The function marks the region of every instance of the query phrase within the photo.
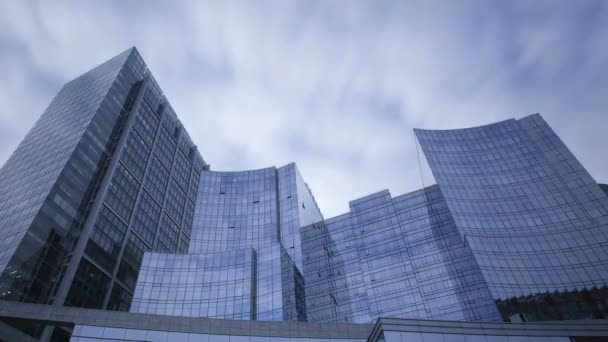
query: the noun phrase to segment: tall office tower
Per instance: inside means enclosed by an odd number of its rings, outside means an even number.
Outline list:
[[[482,127],[443,131],[415,130],[438,184],[412,193],[392,198],[386,190],[351,202],[349,213],[302,228],[305,259],[305,282],[308,316],[310,320],[368,322],[380,317],[474,320],[554,320],[608,317],[608,197],[538,114],[518,120],[510,120]]]
[[[460,234],[470,247],[493,297],[497,300],[504,317],[523,312],[529,319],[569,319],[606,316],[606,306],[608,275],[608,197],[542,118],[536,114],[517,120],[509,120],[490,125],[465,129],[440,131],[416,130],[417,136]]]
[[[295,164],[241,172],[211,172],[134,47],[65,85],[0,171],[0,340],[28,340],[27,334],[43,340],[68,340],[76,323],[73,341],[171,341],[176,340],[233,341],[273,341],[269,337],[310,338],[385,341],[414,338],[409,328],[433,330],[423,339],[450,340],[457,334],[494,335],[496,341],[508,341],[508,325],[401,321],[392,318],[473,321],[570,320],[608,317],[608,197],[539,115],[472,128],[442,131],[414,130],[438,184],[393,198],[387,189],[350,202],[350,212],[325,220]],[[520,335],[577,336],[589,325],[568,323],[564,331],[557,325],[516,325]],[[197,317],[238,320],[303,321],[335,324],[312,324],[206,321]],[[78,308],[68,306],[125,311],[120,313]],[[382,329],[399,330],[382,336]],[[445,337],[433,333],[445,329]]]
[[[500,320],[500,316],[471,251],[459,234],[439,188],[435,186],[393,198],[386,190],[352,202],[349,213],[324,221],[308,189],[294,164],[285,167],[239,172],[203,172],[200,186],[192,238],[189,254],[178,255],[149,253],[144,259],[131,311],[178,316],[268,320],[302,320],[322,322],[346,322],[369,323],[380,317],[474,320]],[[301,267],[294,260],[303,260]]]
[[[185,252],[188,247],[200,174],[207,166],[188,136],[135,48],[131,48],[65,85],[0,171],[0,299],[60,305],[128,310],[143,255],[145,251]]]
[[[203,171],[200,183],[189,255],[152,254],[145,256],[131,312],[185,316],[267,320],[307,320],[304,284],[304,268],[300,227],[324,220],[307,186],[293,163],[283,167],[237,172],[225,172]]]
[[[145,258],[131,310],[135,312],[185,316],[242,319],[370,323],[381,317],[490,321],[517,319],[540,320],[598,318],[608,316],[605,306],[608,258],[605,250],[608,198],[537,114],[518,121],[512,120],[484,127],[451,131],[416,131],[439,184],[393,198],[386,190],[350,202],[350,212],[324,220],[294,163],[285,167],[239,172],[202,172],[189,255],[151,254]]]

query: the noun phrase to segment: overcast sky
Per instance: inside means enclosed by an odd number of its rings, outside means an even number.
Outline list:
[[[64,83],[130,47],[136,45],[199,149],[214,170],[240,170],[282,165],[295,161],[327,218],[348,211],[348,201],[387,188],[396,196],[422,187],[412,128],[442,129],[468,127],[540,112],[598,182],[608,181],[608,1],[407,1],[243,1],[191,2],[109,1],[39,2],[0,0],[0,164],[3,164]],[[425,186],[433,182],[428,172],[423,172]]]

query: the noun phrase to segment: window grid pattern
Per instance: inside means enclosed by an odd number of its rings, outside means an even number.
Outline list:
[[[181,188],[184,192],[188,190],[188,183],[191,170],[191,164],[186,156],[180,151],[176,151],[176,158],[174,164],[174,169],[173,173],[174,177]]]
[[[220,335],[196,333],[189,333],[173,332],[154,330],[132,329],[82,325],[76,325],[70,342],[94,342],[101,341],[108,342],[112,341],[123,342],[227,342],[366,342],[366,339],[352,339],[336,337],[328,338],[301,338],[282,337],[235,335]],[[549,340],[531,340],[528,342],[563,342],[560,340],[551,341]]]
[[[47,303],[61,278],[61,272],[81,232],[97,196],[103,201],[85,251],[89,264],[78,269],[68,294],[68,302],[78,303],[74,294],[86,292],[96,296],[88,301],[98,306],[104,304],[104,292],[112,291],[111,302],[122,310],[129,306],[127,300],[138,271],[129,272],[119,259],[122,247],[126,258],[135,251],[147,250],[158,223],[157,212],[161,211],[167,179],[183,177],[183,199],[187,194],[190,174],[199,174],[207,166],[169,106],[170,125],[166,123],[158,138],[165,99],[136,49],[129,50],[65,85],[0,172],[2,188],[0,206],[0,286],[2,298]],[[115,286],[109,290],[114,281],[94,283],[90,281],[89,273],[110,275],[119,272],[124,291]],[[180,175],[171,175],[173,155],[186,153],[185,164],[178,164]],[[179,226],[192,220],[182,218],[184,200],[176,218]],[[99,192],[100,186],[112,173],[106,193]],[[130,230],[137,231],[146,242],[133,240]],[[152,197],[140,192],[142,180]],[[190,233],[191,227],[179,227],[185,236]],[[152,150],[156,154],[149,168],[148,161]],[[180,149],[176,148],[175,140],[181,136]],[[88,272],[100,266],[105,271]],[[197,192],[188,195],[195,202]],[[138,262],[131,262],[131,268],[138,268]],[[143,101],[136,100],[143,90]],[[118,159],[118,163],[110,164],[111,159]],[[189,235],[180,239],[188,242]],[[113,171],[108,165],[117,165]],[[143,82],[147,76],[151,82]]]
[[[302,229],[305,255],[305,275],[307,308],[310,320],[321,321],[368,323],[379,317],[387,317],[462,320],[500,320],[497,309],[470,250],[466,247],[460,237],[438,188],[436,186],[394,198],[386,190],[351,202],[351,212]]]
[[[160,216],[161,208],[146,191],[142,191],[141,196],[139,201],[137,210],[132,224],[132,228],[143,240],[147,245],[152,246],[156,229]]]
[[[195,209],[195,204],[187,199],[184,215],[184,218],[182,226],[182,231],[186,236],[190,237],[193,223]]]
[[[260,170],[240,172],[202,172],[201,182],[194,221],[191,252],[200,252],[205,253],[264,246],[270,241],[278,242],[278,219],[276,173],[275,167]]]
[[[279,242],[278,229],[277,184],[275,167],[255,171],[235,172],[202,172],[189,252],[194,253],[211,253],[252,248],[256,250],[258,262],[256,266],[257,305],[256,320],[282,320],[284,316],[283,307],[283,287],[281,275],[281,248]]]
[[[159,159],[155,156],[153,156],[150,167],[146,174],[144,183],[144,187],[154,198],[158,203],[162,203],[162,202],[169,178],[169,172],[161,163]]]
[[[169,215],[175,222],[180,222],[181,224],[182,215],[185,205],[185,201],[186,195],[175,180],[173,179],[170,183],[167,193],[167,198],[165,206],[165,209]]]
[[[181,235],[180,233],[180,242],[178,248],[178,253],[180,254],[184,254],[188,252],[190,241],[189,237],[182,233]]]
[[[70,82],[63,87],[0,170],[0,235],[0,273],[4,273],[6,267],[10,266],[8,273],[13,272],[10,277],[3,275],[0,285],[2,291],[14,289],[12,297],[19,296],[25,286],[18,282],[28,280],[31,269],[20,270],[27,258],[20,250],[19,246],[54,185],[70,159],[79,144],[82,145],[81,137],[88,135],[96,146],[98,141],[102,148],[94,153],[87,153],[86,161],[99,158],[100,152],[105,151],[105,144],[110,137],[126,95],[121,93],[116,98],[119,103],[108,103],[105,96],[112,90],[124,85],[125,81],[115,82],[131,52],[128,51],[86,73],[86,77],[80,77]],[[30,241],[27,255],[32,255],[34,250],[42,250],[47,247],[42,244],[35,246]],[[92,121],[100,121],[94,133],[85,133]],[[47,236],[36,237],[46,242]],[[51,282],[47,279],[41,280],[41,284]],[[9,266],[9,259],[17,257]],[[101,118],[97,113],[108,113]],[[61,221],[55,226],[64,226]],[[34,301],[38,299],[31,298],[27,301]],[[49,235],[45,231],[42,235]],[[48,227],[53,225],[44,224]]]
[[[75,277],[74,281],[65,303],[69,306],[75,306],[89,308],[99,308],[103,303],[104,294],[108,290],[110,279],[107,275],[96,267],[84,257],[80,262],[78,267],[77,274],[87,276],[81,276]]]
[[[115,171],[104,202],[126,222],[129,221],[136,200],[139,184],[129,171],[121,164],[119,164]]]
[[[159,89],[149,73],[150,80],[146,89],[153,89],[144,92],[144,98],[140,103],[121,154],[121,159],[104,202],[118,213],[124,222],[120,246],[124,245],[122,257],[115,255],[104,263],[113,266],[108,269],[109,274],[116,273],[116,279],[108,298],[108,308],[116,310],[125,310],[129,308],[144,251],[157,250],[176,253],[180,250],[180,232],[186,194],[174,181],[167,184],[175,175],[170,172],[174,154],[180,153],[172,136],[163,133],[164,128],[159,127],[160,117],[164,112],[156,113],[150,104],[157,100],[149,98],[157,95]],[[189,176],[193,169],[188,159],[186,166],[180,168]],[[193,154],[192,158],[198,165],[205,164],[199,154]],[[98,257],[89,250],[86,254],[94,259]],[[192,226],[183,228],[185,234],[189,234]],[[158,110],[163,111],[163,106],[152,104]],[[180,124],[177,118],[173,117],[174,125]],[[170,220],[166,214],[173,215],[174,221]],[[140,187],[140,180],[144,180],[144,187]],[[161,161],[160,157],[165,159],[165,166]],[[182,239],[188,242],[189,235]],[[168,195],[164,195],[168,186]],[[148,163],[149,156],[153,159]]]
[[[136,50],[132,49],[130,56],[115,83],[116,89],[111,90],[108,94],[107,106],[102,103],[98,117],[100,121],[94,120],[94,124],[90,128],[97,130],[104,126],[111,127],[109,118],[118,116],[111,129],[114,133],[108,137],[105,143],[108,147],[107,154],[108,158],[117,152],[116,145],[121,134],[128,134],[124,130],[126,120],[130,111],[141,88],[141,80],[145,71],[145,65]],[[108,290],[112,280],[108,275],[111,271],[105,273],[96,267],[100,263],[102,268],[117,264],[112,255],[104,252],[100,248],[95,248],[95,242],[89,240],[85,249],[85,257],[80,259],[73,258],[71,262],[80,263],[72,282],[66,285],[70,286],[65,303],[67,305],[99,308],[103,306],[105,294]],[[118,205],[118,199],[127,200],[126,196],[121,198],[116,195],[124,195],[115,190],[114,197],[110,199],[112,205]],[[93,143],[99,147],[104,145],[103,139],[93,139]],[[116,108],[124,96],[128,97],[123,108]],[[96,234],[95,230],[108,228],[97,225],[93,227],[93,234]],[[113,227],[121,230],[125,227],[118,224]],[[91,206],[95,202],[90,199],[86,206]],[[104,170],[109,164],[109,159],[103,165]],[[78,173],[82,173],[84,169],[78,167]],[[126,232],[122,231],[116,234],[123,234]],[[99,178],[98,185],[103,181]],[[78,179],[72,175],[71,179]],[[108,174],[103,177],[110,177]],[[110,186],[113,191],[112,186],[112,181]],[[110,195],[110,190],[106,193]]]
[[[436,185],[422,190],[394,198],[393,203],[402,234],[405,240],[409,257],[416,276],[417,283],[427,316],[431,319],[497,321],[501,320],[496,306],[470,248],[465,243],[460,235],[441,192]]]
[[[539,115],[534,115],[518,120],[509,120],[486,126],[459,130],[437,131],[417,130],[416,134],[459,230],[472,249],[495,299],[503,299],[548,292],[580,289],[605,286],[608,282],[608,198],[567,148]]]
[[[125,289],[124,287],[117,283],[115,283],[112,290],[109,300],[107,308],[108,310],[119,311],[128,311],[132,300],[132,296],[131,292]]]
[[[302,228],[302,248],[304,252],[304,274],[307,310],[309,321],[326,322],[346,322],[367,323],[371,321],[369,309],[369,303],[357,250],[358,246],[351,222],[351,214],[345,214],[334,218]],[[331,227],[331,232],[327,230]]]
[[[127,227],[125,223],[109,209],[104,205],[101,210],[97,219],[94,230],[88,242],[86,249],[86,253],[92,256],[98,264],[105,267],[106,271],[111,272],[115,265],[120,252],[125,235],[126,235]]]
[[[154,251],[165,252],[176,252],[179,242],[179,228],[171,218],[167,214],[163,214],[162,218],[156,238],[155,243]]]
[[[280,238],[282,243],[290,257],[295,263],[301,274],[303,271],[303,265],[300,227],[306,226],[316,222],[321,222],[323,218],[311,192],[302,177],[294,163],[292,163],[278,169],[279,200],[280,220]]]
[[[179,144],[179,149],[184,155],[189,157],[192,154],[190,154],[195,148],[193,147],[194,145],[191,139],[185,131],[182,131],[180,135]]]
[[[158,114],[162,113],[162,106],[165,101],[163,93],[158,84],[152,75],[150,75],[151,82],[149,84],[144,93],[144,100],[149,106],[153,111],[153,113]]]
[[[117,275],[117,278],[130,289],[134,289],[135,285],[143,257],[144,253],[145,252],[151,249],[145,245],[142,240],[132,233],[130,233],[127,242]]]
[[[148,253],[145,256],[136,288],[131,312],[160,314],[176,316],[197,317],[213,317],[217,318],[247,320],[253,318],[251,309],[254,294],[252,284],[254,256],[252,249],[246,249],[210,254],[188,254],[184,255]]]
[[[158,136],[154,152],[155,154],[166,168],[170,170],[175,150],[176,144],[172,134],[168,132],[165,128],[159,130]],[[169,115],[165,115],[162,117],[166,117]]]
[[[122,152],[121,161],[134,176],[139,181],[141,181],[146,167],[150,152],[150,148],[139,135],[136,130],[132,129],[129,134]]]
[[[139,133],[142,138],[149,147],[152,147],[155,139],[157,128],[160,122],[159,118],[157,116],[146,101],[143,101],[141,104],[133,126],[135,130]]]
[[[305,316],[305,306],[302,275],[280,239],[279,224],[280,210],[284,210],[278,192],[281,177],[295,177],[296,173],[279,173],[275,167],[258,170],[239,172],[218,172],[202,171],[201,178],[195,211],[190,253],[208,253],[221,252],[246,248],[254,248],[256,252],[256,320],[303,320]],[[294,189],[294,199],[298,195]]]
[[[124,310],[129,307],[143,252],[153,250],[173,253],[188,250],[181,241],[189,241],[192,221],[192,212],[187,221],[183,221],[183,213],[185,206],[186,192],[180,188],[176,180],[179,172],[186,175],[184,189],[187,189],[188,177],[194,169],[191,160],[173,157],[182,153],[177,148],[174,138],[185,133],[177,118],[168,105],[156,104],[156,96],[160,90],[151,77],[146,90],[138,111],[123,154],[123,160],[129,169],[135,173],[137,177],[144,180],[144,187],[135,189],[132,193],[139,198],[131,223],[129,238],[125,245],[122,259],[116,272],[118,282],[114,286],[107,306],[117,310]],[[162,117],[170,116],[173,127],[173,134],[169,134],[165,128],[159,127]],[[200,155],[193,153],[191,157],[197,165],[205,165]],[[137,149],[132,146],[131,140],[137,141]],[[181,230],[186,235],[180,239]],[[152,158],[148,166],[148,158],[151,154]],[[194,146],[190,144],[189,149],[194,150]],[[189,226],[185,227],[183,222],[188,222]],[[132,152],[137,150],[141,150],[139,154]],[[151,108],[157,108],[158,113]],[[169,108],[169,113],[163,108]]]
[[[166,103],[164,110],[164,114],[162,118],[162,124],[166,129],[168,133],[170,133],[173,139],[177,138],[179,134],[178,121],[177,117],[173,109],[170,104]]]
[[[187,194],[188,192],[188,199],[192,201],[192,202],[196,202],[200,178],[200,171],[196,171],[196,166],[195,164],[191,172],[190,180],[188,189]]]

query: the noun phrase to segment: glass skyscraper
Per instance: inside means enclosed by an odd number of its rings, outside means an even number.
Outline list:
[[[300,227],[324,220],[307,186],[293,163],[283,167],[239,172],[202,171],[196,206],[189,255],[152,255],[144,260],[131,311],[135,312],[197,317],[212,317],[236,319],[277,320],[307,320],[306,311],[304,276],[304,260]]]
[[[188,247],[200,174],[207,166],[166,100],[136,49],[132,48],[65,85],[0,171],[0,266],[0,298],[29,302],[128,311],[144,252],[151,251],[178,253],[187,251]]]
[[[596,182],[540,116],[536,114],[517,120],[510,120],[475,128],[441,131],[415,130],[457,228],[475,256],[484,279],[493,297],[505,313],[515,314],[524,309],[531,319],[562,319],[606,316],[608,269],[608,198]],[[525,298],[520,301],[540,304],[521,306],[515,298]]]
[[[192,322],[201,317],[244,321],[294,321],[360,327],[366,333],[335,336],[358,341],[368,335],[367,326],[385,317],[414,320],[511,322],[604,318],[608,317],[608,197],[539,115],[472,128],[452,130],[414,130],[438,184],[395,197],[385,190],[351,201],[349,213],[325,219],[296,165],[235,172],[211,171],[134,47],[65,85],[0,171],[0,333],[24,333],[47,340],[67,340],[74,329],[73,341],[102,340],[104,332],[82,317],[53,330],[58,321],[39,319],[24,325],[18,322],[19,310],[4,318],[1,303],[26,302],[51,306],[58,317],[71,307],[122,311],[135,322],[149,316]],[[107,340],[127,340],[128,325]],[[373,337],[379,341],[400,338],[394,335]],[[95,316],[119,324],[101,313]],[[136,339],[146,342],[146,331]],[[179,328],[182,333],[202,331]]]

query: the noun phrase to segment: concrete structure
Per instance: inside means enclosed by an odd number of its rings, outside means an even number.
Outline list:
[[[224,320],[184,317],[171,317],[156,315],[105,311],[101,310],[64,307],[56,307],[45,305],[0,301],[0,318],[56,325],[75,329],[71,342],[111,341],[190,342],[271,342],[275,341],[294,342],[368,342],[387,341],[391,342],[454,341],[469,341],[502,342],[515,341],[538,342],[552,342],[571,341],[568,337],[574,337],[572,341],[601,341],[608,337],[608,320],[547,322],[537,323],[503,323],[394,319],[380,318],[375,325],[370,324],[318,323]],[[18,332],[0,328],[0,339],[12,340],[12,336],[20,336]]]

